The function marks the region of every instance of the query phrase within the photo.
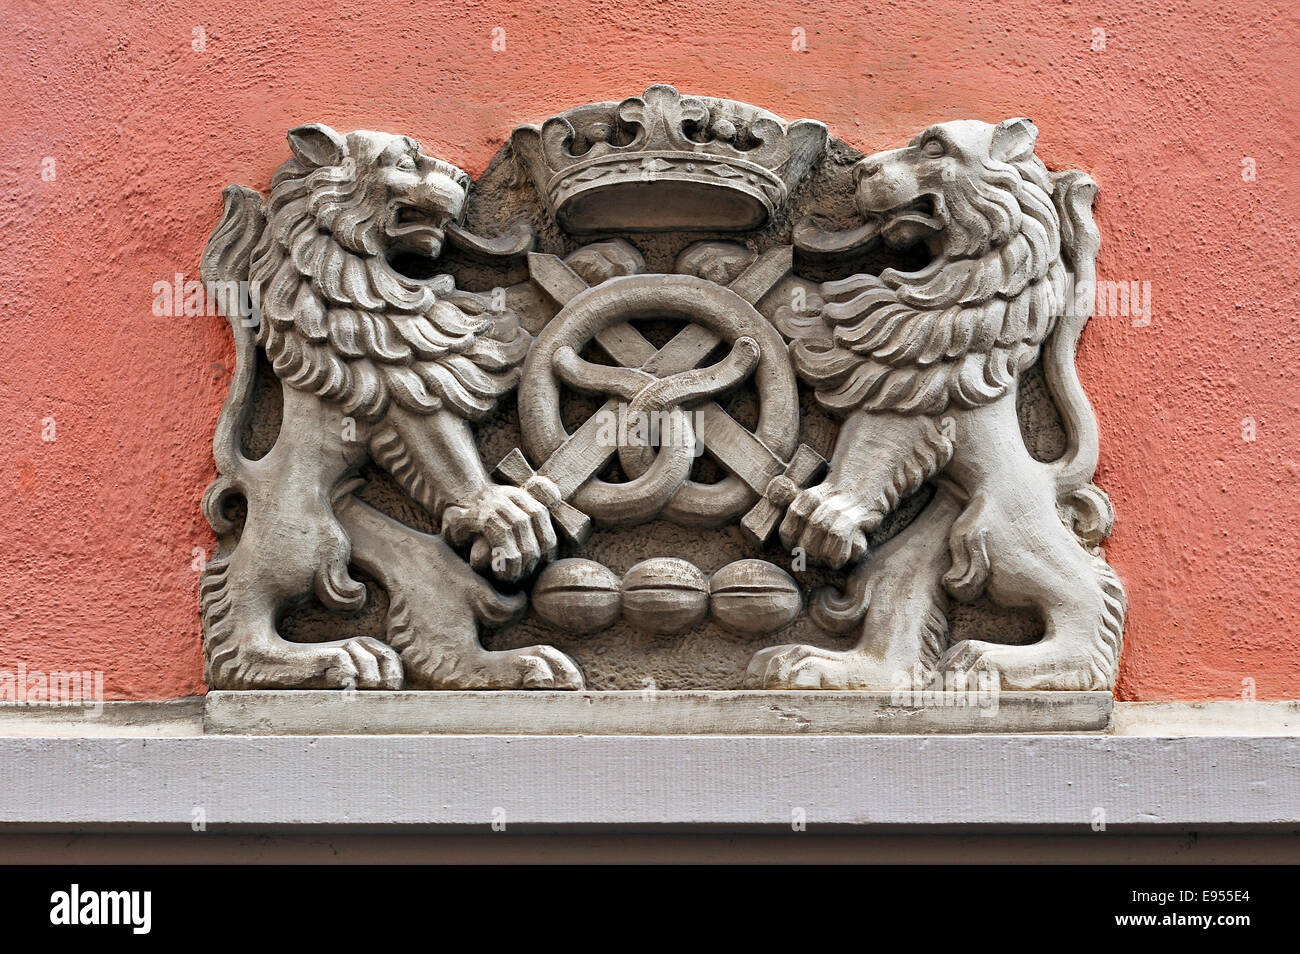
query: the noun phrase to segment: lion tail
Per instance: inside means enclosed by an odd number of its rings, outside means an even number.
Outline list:
[[[832,586],[822,586],[814,592],[808,608],[810,617],[819,628],[841,636],[852,631],[864,619],[872,596],[868,566],[870,561],[864,560],[855,567],[848,577],[843,592]]]
[[[253,189],[231,184],[223,190],[223,215],[205,246],[200,263],[200,275],[210,293],[216,288],[220,310],[230,323],[235,345],[236,365],[229,394],[221,412],[214,436],[214,454],[219,472],[226,476],[242,472],[247,463],[240,447],[240,436],[251,409],[250,397],[255,374],[255,321],[243,313],[239,304],[245,297],[237,291],[242,285],[247,288],[252,254],[263,234],[266,223],[262,196]]]
[[[1067,438],[1067,451],[1052,464],[1061,514],[1086,546],[1096,546],[1109,534],[1113,521],[1113,509],[1105,493],[1091,483],[1099,457],[1099,435],[1096,417],[1076,372],[1075,357],[1079,337],[1095,309],[1095,265],[1101,239],[1092,215],[1092,205],[1098,190],[1095,182],[1083,172],[1069,171],[1054,175],[1052,199],[1060,220],[1062,255],[1074,279],[1072,295],[1043,349],[1043,365],[1046,384],[1061,414]]]

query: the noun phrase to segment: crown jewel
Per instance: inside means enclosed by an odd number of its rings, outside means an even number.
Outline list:
[[[785,205],[791,192],[820,157],[828,136],[824,124],[805,119],[789,124],[765,110],[731,100],[682,96],[670,85],[654,85],[640,97],[577,107],[549,119],[541,126],[520,126],[512,134],[512,146],[561,226],[572,232],[697,230],[706,231],[746,231],[760,226]]]

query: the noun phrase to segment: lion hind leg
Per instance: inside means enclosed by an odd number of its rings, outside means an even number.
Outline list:
[[[224,503],[238,493],[246,500],[246,517],[239,538],[206,566],[200,592],[207,680],[217,689],[288,688],[399,688],[403,682],[399,654],[378,640],[362,637],[317,643],[298,643],[283,639],[275,624],[284,603],[312,590],[330,609],[356,610],[365,604],[366,588],[349,575],[350,542],[329,501],[330,491],[351,468],[349,455],[341,445],[322,442],[322,435],[339,434],[339,411],[285,387],[283,425],[273,449],[254,466],[241,464],[234,475],[221,475],[204,496],[204,509],[217,532],[231,538],[236,527],[224,516]]]
[[[971,600],[986,588],[989,596],[1001,606],[1029,606],[1041,613],[1046,627],[1041,640],[1021,647],[971,639],[954,644],[940,657],[940,670],[991,670],[999,673],[1003,690],[1101,690],[1113,688],[1117,672],[1125,609],[1123,589],[1117,576],[1098,551],[1088,550],[1059,519],[1052,504],[1026,505],[1024,497],[1005,502],[977,494],[954,526],[953,552],[969,562],[945,576],[945,585],[958,599]]]
[[[936,664],[948,636],[947,597],[939,581],[948,563],[947,540],[960,506],[948,491],[942,488],[915,520],[852,571],[844,594],[823,587],[814,596],[809,611],[814,623],[831,632],[846,632],[856,628],[860,635],[857,646],[844,652],[797,644],[770,647],[757,652],[747,669],[745,685],[756,688],[884,690],[897,688],[901,677],[930,670]]]
[[[389,594],[389,614],[386,622],[388,643],[400,653],[409,680],[424,687],[438,689],[581,689],[583,684],[582,674],[574,662],[551,646],[535,646],[503,651],[488,651],[479,642],[479,626],[498,626],[520,616],[527,603],[524,594],[500,595],[438,536],[423,533],[392,519],[352,496],[338,503],[337,510],[353,542],[353,558],[359,567],[376,578]]]
[[[200,598],[203,624],[206,680],[214,689],[325,688],[401,688],[403,677],[400,660],[388,647],[373,638],[361,637],[321,643],[297,643],[284,640],[275,629],[277,602],[264,588],[246,585],[246,560],[236,551],[211,561],[201,577]]]
[[[866,571],[869,594],[856,652],[876,658],[893,674],[914,669],[918,663],[925,669],[933,666],[946,645],[948,598],[940,581],[949,562],[948,543],[961,506],[949,488],[940,485],[933,499],[909,526],[886,543],[860,569]]]

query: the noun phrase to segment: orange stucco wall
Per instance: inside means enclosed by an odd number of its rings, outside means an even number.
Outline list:
[[[0,240],[0,668],[103,670],[109,697],[170,697],[203,691],[193,549],[213,544],[197,503],[213,472],[209,441],[233,358],[221,318],[160,319],[151,315],[152,283],[180,272],[195,278],[199,251],[220,210],[219,188],[232,181],[267,189],[289,126],[310,120],[412,133],[434,152],[478,175],[513,126],[586,101],[624,98],[657,80],[827,122],[833,134],[866,151],[889,146],[936,120],[1030,115],[1042,130],[1038,153],[1054,166],[1088,169],[1103,187],[1096,211],[1104,241],[1099,278],[1152,283],[1152,322],[1098,317],[1085,332],[1078,360],[1104,431],[1099,483],[1110,492],[1120,516],[1107,552],[1128,586],[1130,609],[1119,694],[1125,699],[1232,698],[1253,678],[1261,698],[1300,697],[1300,387],[1296,380],[1300,113],[1296,15],[1264,2],[908,2],[792,4],[775,0],[557,0],[553,3],[264,0],[59,5],[5,0],[0,55],[4,219]],[[1255,159],[1257,180],[1243,181],[1243,157]],[[506,51],[492,50],[493,28],[504,27]],[[806,31],[806,51],[792,50],[795,29]],[[1243,440],[1244,418],[1254,420],[1254,441]]]

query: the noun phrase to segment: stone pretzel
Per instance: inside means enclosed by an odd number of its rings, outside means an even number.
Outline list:
[[[772,498],[784,488],[776,476],[810,482],[821,459],[809,448],[798,449],[798,465],[792,467],[798,429],[797,393],[783,340],[752,306],[790,269],[789,247],[761,256],[727,287],[690,275],[640,275],[619,277],[592,289],[556,258],[535,253],[529,257],[533,277],[563,307],[538,337],[525,364],[519,392],[521,432],[530,457],[543,462],[537,470],[554,481],[563,497],[600,522],[623,526],[658,515],[688,526],[721,526],[743,515],[760,500],[777,507]],[[689,447],[655,455],[646,448],[600,446],[595,435],[601,413],[614,413],[618,403],[613,399],[570,436],[561,423],[559,385],[564,381],[632,401],[645,389],[645,406],[661,402],[664,407],[724,390],[752,372],[760,401],[759,422],[752,434],[715,403],[703,400],[695,410],[699,429],[691,431],[731,473],[713,485],[689,481]],[[661,349],[657,350],[629,324],[630,320],[673,316],[689,323]],[[621,367],[576,365],[578,350],[594,339]],[[665,504],[639,491],[657,481],[667,485],[670,466],[685,471]],[[595,476],[616,451],[633,484],[603,482]],[[733,342],[733,353],[710,371],[694,367],[724,339]],[[766,539],[776,524],[768,507],[746,525],[756,538]],[[732,380],[728,359],[745,369]]]

